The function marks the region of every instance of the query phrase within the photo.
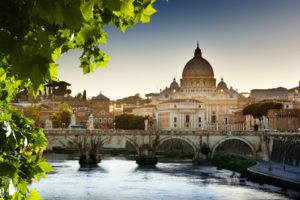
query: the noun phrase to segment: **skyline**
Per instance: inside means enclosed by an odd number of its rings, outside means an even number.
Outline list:
[[[88,97],[97,96],[101,90],[103,94],[111,99],[118,99],[138,93],[142,95],[152,92],[156,92],[170,85],[174,76],[179,84],[184,65],[192,58],[198,41],[204,58],[210,63],[213,68],[217,84],[223,78],[229,87],[237,88],[239,92],[248,92],[252,89],[272,88],[281,86],[288,88],[297,86],[300,79],[296,76],[300,73],[300,37],[299,11],[300,2],[288,0],[283,2],[279,0],[271,1],[243,1],[231,0],[226,2],[217,0],[207,1],[188,0],[184,1],[176,0],[171,0],[167,2],[159,1],[154,5],[158,11],[152,18],[150,24],[139,24],[123,33],[111,27],[107,27],[108,41],[106,46],[100,47],[112,57],[107,68],[100,68],[93,73],[83,76],[79,64],[79,51],[73,51],[59,58],[58,62],[60,67],[59,78],[71,84],[72,96],[86,89]]]

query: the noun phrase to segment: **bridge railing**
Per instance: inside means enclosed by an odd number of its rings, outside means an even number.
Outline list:
[[[44,129],[45,134],[58,135],[72,135],[93,134],[101,134],[105,135],[109,134],[114,135],[224,135],[228,136],[239,135],[239,136],[244,135],[262,135],[266,133],[267,132],[261,131],[227,131],[221,130],[217,131],[207,130],[147,130],[149,131],[141,130],[134,130],[112,129],[90,129],[92,130],[86,129]],[[268,132],[269,135],[274,134],[294,134],[296,133]]]

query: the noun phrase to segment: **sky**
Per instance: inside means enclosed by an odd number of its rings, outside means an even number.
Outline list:
[[[83,75],[79,66],[80,51],[72,51],[57,59],[60,68],[59,78],[71,84],[70,88],[73,96],[86,89],[88,98],[101,93],[113,100],[133,95],[137,93],[142,95],[153,92],[158,92],[171,84],[174,76],[179,84],[184,66],[194,56],[194,51],[198,42],[203,56],[212,66],[217,83],[223,77],[228,87],[232,86],[240,92],[248,92],[252,89],[259,89],[281,87],[291,88],[299,85],[300,76],[300,0],[294,0],[170,0],[166,1],[158,0],[154,5],[158,12],[152,16],[150,24],[138,24],[124,33],[113,27],[107,27],[108,39],[106,46],[100,46],[102,50],[111,56],[108,66],[97,70],[93,74]]]

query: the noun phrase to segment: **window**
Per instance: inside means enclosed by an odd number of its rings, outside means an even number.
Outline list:
[[[201,108],[201,105],[199,105],[198,108]]]
[[[175,124],[177,122],[177,118],[175,116],[173,120],[174,122]]]
[[[214,123],[216,123],[216,116],[214,114],[211,118],[211,122]]]
[[[198,122],[201,123],[201,119],[202,121],[201,117],[198,117]]]
[[[174,128],[175,127],[178,125],[174,124]]]
[[[188,115],[187,114],[185,118],[186,120],[185,119],[186,123],[189,123],[190,121],[190,116]]]
[[[225,118],[225,124],[228,124],[228,120],[229,119]]]

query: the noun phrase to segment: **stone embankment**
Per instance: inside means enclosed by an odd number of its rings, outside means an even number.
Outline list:
[[[248,177],[252,180],[263,183],[266,183],[278,186],[285,188],[289,188],[294,189],[298,191],[300,191],[300,167],[296,167],[287,165],[283,166],[283,165],[279,163],[262,161],[258,161],[256,165],[248,168]]]

